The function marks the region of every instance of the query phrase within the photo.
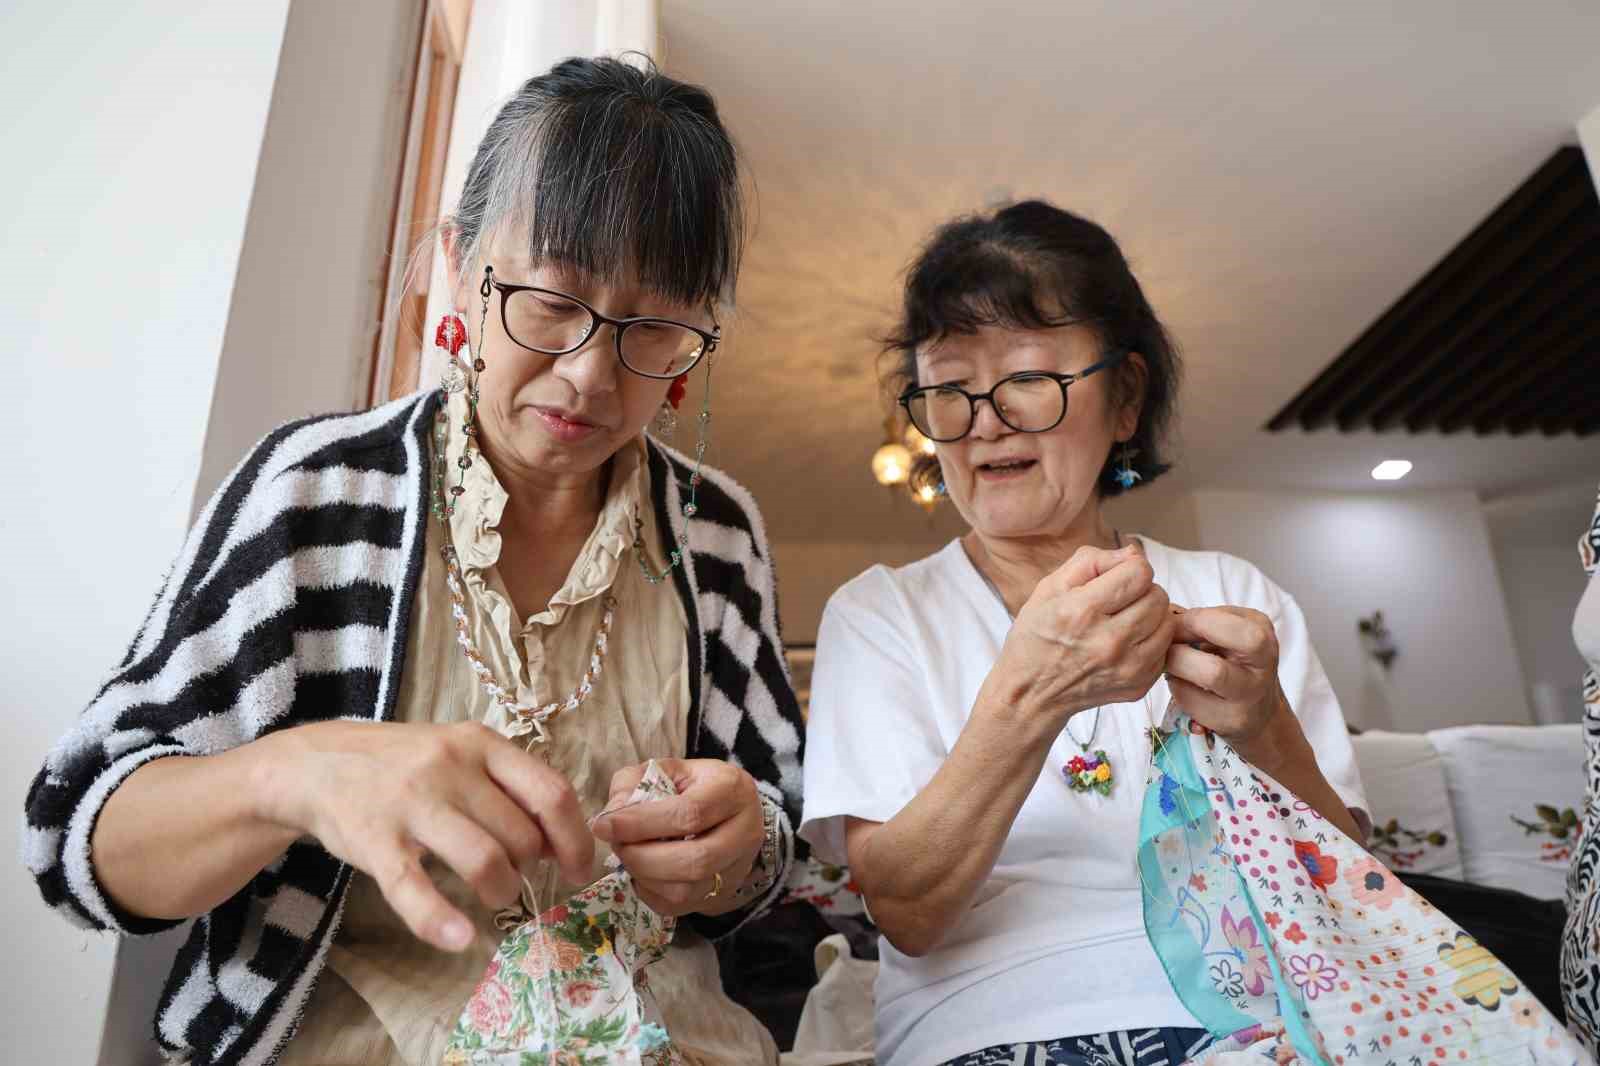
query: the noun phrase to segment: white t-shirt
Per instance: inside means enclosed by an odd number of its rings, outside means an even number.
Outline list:
[[[907,957],[881,938],[877,1001],[877,1055],[881,1066],[926,1066],[995,1044],[1051,1039],[1131,1028],[1199,1025],[1174,994],[1144,932],[1134,850],[1150,754],[1146,729],[1160,721],[1170,697],[1164,679],[1140,702],[1103,707],[1090,742],[1094,711],[1076,716],[1069,732],[1107,753],[1118,780],[1109,797],[1069,791],[1059,769],[1080,747],[1061,735],[972,907],[936,950],[921,958]],[[844,817],[887,822],[927,784],[950,752],[1010,629],[1011,617],[956,540],[934,555],[897,570],[875,566],[837,591],[827,605],[819,633],[808,724],[803,835],[826,861],[845,862]],[[1220,553],[1180,551],[1142,537],[1156,579],[1175,603],[1188,607],[1231,605],[1257,608],[1273,619],[1280,643],[1280,680],[1330,782],[1348,807],[1365,808],[1361,785],[1342,714],[1294,601],[1248,562]]]

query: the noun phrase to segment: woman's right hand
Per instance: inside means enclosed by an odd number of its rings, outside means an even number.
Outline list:
[[[272,757],[262,762],[271,777],[269,819],[317,838],[329,852],[371,876],[396,912],[419,938],[445,950],[462,950],[472,941],[468,918],[447,901],[423,868],[423,856],[432,854],[461,876],[488,907],[509,906],[521,892],[522,874],[543,859],[555,858],[569,882],[582,883],[590,873],[595,845],[573,789],[564,777],[511,741],[479,723],[434,725],[331,721],[298,727],[274,735]]]
[[[1141,698],[1161,675],[1176,626],[1166,592],[1154,582],[1154,572],[1137,541],[1115,551],[1087,546],[1079,549],[1066,563],[1041,581],[1021,608],[986,685],[1001,702],[1040,727],[1040,736],[1054,737],[1072,714],[1088,708]]]

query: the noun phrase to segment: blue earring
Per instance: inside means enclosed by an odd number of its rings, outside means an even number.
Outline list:
[[[1131,466],[1131,458],[1139,452],[1132,448],[1125,441],[1122,446],[1120,469],[1116,470],[1113,475],[1114,479],[1124,490],[1132,488],[1143,477]]]

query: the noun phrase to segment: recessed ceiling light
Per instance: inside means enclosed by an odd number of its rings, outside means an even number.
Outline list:
[[[1381,462],[1372,470],[1371,475],[1374,479],[1390,481],[1401,479],[1411,471],[1413,464],[1406,460],[1386,460]]]

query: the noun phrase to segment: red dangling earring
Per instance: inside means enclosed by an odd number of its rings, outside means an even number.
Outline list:
[[[435,345],[446,353],[447,363],[441,375],[440,386],[448,394],[458,393],[466,387],[466,375],[457,355],[466,342],[466,330],[461,319],[455,313],[445,313],[437,327],[434,341]]]
[[[675,378],[654,421],[654,426],[657,436],[664,438],[670,438],[675,435],[678,423],[676,412],[680,406],[687,392],[687,374]]]
[[[456,502],[466,491],[464,484],[466,472],[472,465],[477,436],[476,415],[479,397],[478,378],[486,367],[482,357],[474,354],[470,379],[458,356],[469,340],[464,323],[453,311],[443,316],[436,330],[434,344],[446,354],[447,363],[441,377],[440,386],[447,401],[451,394],[465,392],[467,409],[461,428],[466,440],[455,464],[459,470],[456,485],[450,486],[447,454],[450,416],[447,403],[441,403],[434,419],[432,513],[443,522],[454,516]],[[486,266],[479,292],[482,301],[480,315],[480,337],[484,336],[494,268]]]

